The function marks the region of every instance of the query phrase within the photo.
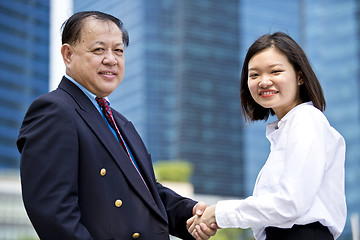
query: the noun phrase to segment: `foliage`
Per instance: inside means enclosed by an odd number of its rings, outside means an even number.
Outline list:
[[[243,230],[245,229],[235,228],[230,228],[226,229],[218,229],[216,235],[210,238],[212,240],[254,240],[254,238],[251,230],[249,229]]]
[[[154,169],[156,177],[161,183],[161,181],[182,182],[189,182],[192,174],[193,172],[193,165],[190,163],[185,161],[179,160],[172,160],[170,161],[157,161],[154,165]]]
[[[189,182],[193,171],[193,166],[191,163],[181,160],[172,160],[168,161],[157,161],[154,165],[154,169],[156,177],[158,181],[185,182]],[[212,240],[254,240],[252,232],[250,229],[238,229],[231,228],[227,229],[219,229],[216,234],[216,235],[210,238]]]

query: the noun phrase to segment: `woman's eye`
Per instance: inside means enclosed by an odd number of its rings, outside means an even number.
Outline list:
[[[273,70],[272,73],[275,74],[283,72],[282,70]]]
[[[258,76],[258,74],[256,73],[252,73],[248,75],[250,76],[248,77],[253,78]]]

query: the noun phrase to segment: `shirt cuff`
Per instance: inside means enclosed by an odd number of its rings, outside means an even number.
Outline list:
[[[215,216],[217,225],[221,228],[237,228],[242,227],[243,224],[244,226],[243,220],[240,213],[238,209],[241,205],[241,200],[228,200],[224,201],[219,201],[216,205],[215,212]]]

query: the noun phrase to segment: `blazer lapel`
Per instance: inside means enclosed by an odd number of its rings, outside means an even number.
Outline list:
[[[116,122],[123,137],[133,154],[135,158],[141,173],[151,193],[151,206],[167,223],[166,211],[164,206],[157,191],[151,172],[153,171],[152,165],[149,166],[150,159],[148,159],[148,154],[146,149],[141,139],[133,125],[130,121],[124,122],[117,114],[113,114]],[[117,112],[112,109],[113,113]],[[144,185],[144,183],[141,184]]]
[[[110,153],[122,172],[133,186],[136,191],[143,197],[146,202],[151,202],[151,196],[148,190],[139,175],[124,149],[122,147],[109,128],[102,116],[98,112],[97,114],[100,118],[94,116],[94,114],[89,114],[88,112],[79,110],[79,113],[84,120],[92,130],[99,138],[99,139]]]
[[[76,110],[92,131],[96,134],[103,145],[111,155],[121,171],[138,194],[144,201],[152,209],[167,222],[166,212],[163,205],[158,203],[160,199],[155,186],[149,174],[149,167],[144,166],[144,163],[142,162],[143,156],[139,156],[139,153],[144,151],[138,151],[139,146],[133,138],[128,136],[127,131],[120,130],[127,143],[131,148],[132,152],[136,158],[138,164],[149,189],[148,190],[128,156],[127,154],[109,128],[104,119],[86,95],[75,85],[70,81],[64,77],[58,87],[69,93],[74,99],[76,101],[80,108]],[[118,117],[114,116],[119,128],[123,129],[125,122]],[[136,133],[135,129],[132,130]],[[129,122],[131,126],[133,125]]]

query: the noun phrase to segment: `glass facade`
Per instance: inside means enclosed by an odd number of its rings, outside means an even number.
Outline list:
[[[19,0],[13,0],[11,1],[0,1],[0,108],[0,168],[17,168],[19,165],[19,156],[15,144],[19,129],[24,116],[25,112],[32,101],[39,95],[48,91],[49,65],[49,0],[35,0],[31,1]]]
[[[13,240],[33,240],[38,239],[37,235],[31,224],[31,223],[25,211],[24,206],[22,201],[21,192],[20,180],[17,174],[12,169],[11,171],[7,170],[8,171],[0,171],[0,239]]]
[[[303,10],[304,26],[302,32],[306,51],[314,67],[318,77],[322,85],[327,103],[327,107],[325,113],[330,123],[343,135],[346,141],[346,192],[348,211],[348,219],[355,213],[360,213],[360,192],[359,188],[360,172],[360,130],[359,119],[360,121],[359,97],[354,93],[359,87],[359,72],[360,68],[359,55],[359,36],[357,31],[359,24],[357,17],[359,9],[355,1],[351,0],[339,1],[327,1],[321,0],[315,1],[305,0],[302,5]],[[342,239],[351,239],[350,224],[349,220],[346,229],[342,236]]]
[[[359,98],[350,91],[358,88],[359,58],[359,1],[349,0],[343,1],[307,0],[289,1],[281,0],[273,2],[259,0],[255,1],[245,0],[228,2],[223,4],[212,1],[123,1],[117,5],[115,1],[109,1],[107,6],[99,6],[98,2],[75,1],[75,10],[98,9],[114,14],[123,20],[129,31],[131,40],[130,47],[126,51],[126,71],[124,81],[112,97],[114,105],[135,123],[150,150],[154,160],[169,160],[178,158],[191,161],[195,164],[195,173],[192,181],[195,186],[195,193],[235,196],[243,196],[250,195],[257,175],[269,153],[269,144],[265,136],[265,122],[250,123],[245,129],[239,111],[239,95],[238,91],[240,66],[247,50],[253,41],[263,34],[281,31],[288,33],[303,47],[323,87],[327,103],[325,114],[333,126],[344,136],[347,143],[346,170],[346,189],[349,217],[354,213],[360,211],[360,192],[356,187],[359,180]],[[348,222],[342,240],[350,237],[350,222]],[[275,121],[274,116],[266,122]]]
[[[178,105],[174,116],[178,122],[177,127],[178,140],[176,144],[179,157],[190,161],[195,164],[195,173],[192,178],[196,193],[237,196],[243,196],[243,175],[244,171],[242,163],[242,132],[243,126],[239,110],[239,56],[233,53],[239,52],[239,28],[238,1],[227,1],[227,5],[220,2],[203,0],[204,1],[184,1],[183,5],[181,23],[181,54],[177,56],[180,62],[175,64],[178,72],[176,76],[178,85],[175,89],[178,95]]]
[[[22,0],[14,0],[10,1],[0,1],[0,239],[36,239],[36,234],[30,223],[25,211],[22,201],[20,183],[18,174],[19,160],[19,154],[16,147],[16,141],[20,127],[26,111],[32,101],[40,95],[48,91],[49,69],[49,19],[50,9],[49,0],[34,0],[30,1]]]
[[[74,0],[74,11],[89,10],[99,10],[115,15],[123,21],[130,34],[130,46],[125,50],[126,68],[124,80],[110,98],[113,106],[133,122],[151,153],[154,161],[182,159],[192,162],[196,168],[192,180],[196,194],[243,197],[251,194],[257,175],[266,159],[269,152],[269,144],[265,136],[265,122],[250,124],[245,128],[239,110],[239,76],[244,55],[253,41],[263,34],[283,31],[291,35],[304,49],[323,87],[327,103],[325,114],[330,122],[344,137],[347,144],[346,167],[346,192],[348,207],[348,220],[353,213],[360,213],[360,192],[358,187],[360,176],[360,151],[359,98],[355,92],[359,88],[360,24],[360,0],[302,0],[292,1],[280,0],[271,2],[264,0],[228,0],[225,4],[220,1],[198,0],[171,1],[167,0],[109,0],[105,1],[83,0]],[[13,0],[0,2],[0,170],[13,169],[16,173],[19,166],[19,156],[15,144],[21,122],[30,103],[38,96],[48,91],[49,69],[49,23],[50,5],[49,0]],[[1,191],[0,234],[17,220],[2,221],[15,206],[20,206],[19,195]],[[341,240],[352,239],[349,220]],[[25,216],[20,225],[28,221]],[[9,229],[6,238],[11,239]],[[276,120],[272,117],[268,122]]]
[[[265,34],[281,31],[290,34],[297,42],[301,43],[299,38],[300,32],[300,10],[299,1],[288,1],[282,0],[274,2],[263,0],[251,1],[253,0],[242,0],[240,3],[239,13],[240,19],[240,40],[241,44],[240,55],[241,62],[240,69],[248,49],[253,42],[259,37]],[[244,166],[246,170],[245,187],[246,195],[251,195],[253,190],[258,173],[265,162],[270,151],[270,145],[265,136],[266,123],[262,121],[251,123],[248,124],[244,131],[244,150],[245,154],[244,161],[245,161]],[[267,122],[275,121],[275,117],[270,117]]]
[[[283,31],[291,35],[304,49],[322,85],[327,103],[327,107],[325,113],[331,125],[335,127],[344,137],[347,145],[346,162],[346,193],[348,209],[348,220],[345,230],[340,239],[351,239],[350,217],[354,213],[360,213],[360,192],[358,187],[360,176],[359,162],[360,154],[359,142],[360,138],[359,126],[359,97],[354,93],[359,87],[359,16],[359,1],[348,0],[344,1],[307,0],[291,1],[280,0],[275,2],[242,0],[240,4],[241,48],[241,60],[245,56],[247,49],[255,39],[264,34],[279,31]],[[246,176],[246,188],[247,194],[251,194],[256,176],[266,159],[269,152],[269,144],[265,136],[265,122],[259,122],[250,126],[245,130],[244,141]],[[267,122],[275,121],[274,117]]]
[[[239,58],[238,54],[239,50],[239,16],[237,0],[227,1],[227,5],[216,1],[201,0],[197,1],[186,0],[182,1],[154,0],[148,1],[135,0],[121,1],[113,0],[101,5],[95,1],[80,1],[74,0],[74,11],[97,9],[113,14],[122,20],[130,33],[130,47],[125,50],[126,64],[125,78],[117,90],[110,96],[113,106],[134,123],[152,155],[154,161],[180,159],[194,163],[195,169],[192,180],[196,193],[235,196],[243,196],[242,135],[243,124],[239,112]]]

